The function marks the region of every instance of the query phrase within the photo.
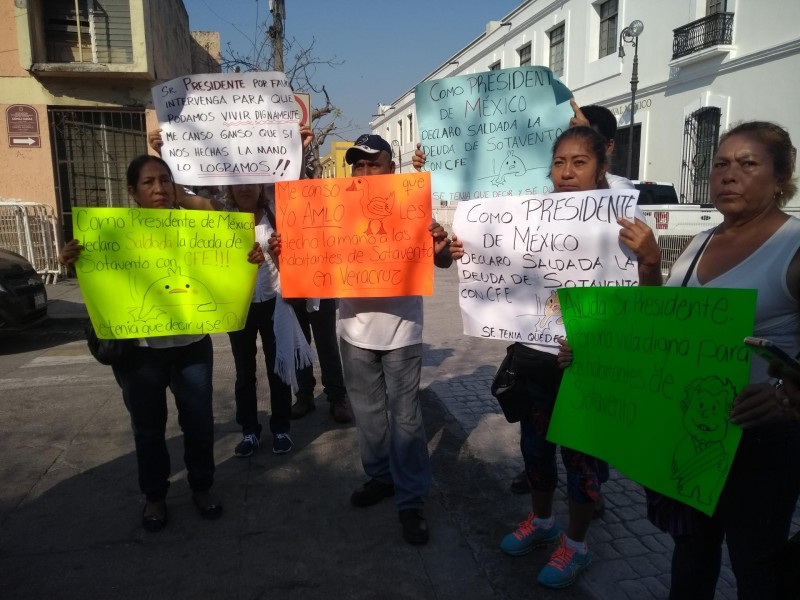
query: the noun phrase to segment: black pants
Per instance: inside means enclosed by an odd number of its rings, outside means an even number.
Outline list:
[[[299,323],[308,343],[312,342],[312,332],[320,367],[323,389],[329,401],[343,399],[346,393],[336,327],[336,304],[334,299],[321,299],[318,311],[307,312],[305,303],[301,302],[293,304]],[[313,372],[313,364],[297,372],[299,389],[297,393],[297,398],[313,398],[316,381]]]

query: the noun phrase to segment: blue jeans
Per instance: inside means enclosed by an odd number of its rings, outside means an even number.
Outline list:
[[[346,394],[336,328],[336,301],[332,299],[321,299],[318,311],[307,312],[304,302],[292,304],[299,322],[308,343],[312,342],[312,333],[320,368],[322,385],[329,402],[344,399]],[[313,372],[313,364],[298,372],[298,397],[313,398],[316,381]]]
[[[362,464],[367,476],[382,482],[395,484],[395,502],[400,509],[421,507],[431,486],[431,467],[418,392],[421,372],[422,345],[417,344],[386,351],[364,349],[341,340],[341,349],[345,381],[357,426]]]
[[[194,492],[206,491],[212,486],[215,467],[213,452],[214,438],[214,421],[212,403],[213,348],[210,337],[206,336],[200,340],[187,346],[159,349],[144,347],[134,347],[131,358],[123,364],[113,366],[113,373],[122,390],[124,403],[130,414],[136,450],[140,491],[152,502],[163,500],[167,493],[171,468],[166,442],[167,405],[166,398],[167,386],[173,392],[178,413],[178,421],[183,433],[184,454],[188,483]]]
[[[257,350],[257,336],[261,335],[262,347],[265,358],[270,394],[271,415],[270,420],[270,429],[273,434],[289,432],[292,398],[290,386],[283,382],[275,372],[276,344],[273,326],[273,316],[276,302],[274,298],[264,302],[251,303],[244,328],[229,334],[236,372],[235,392],[236,414],[237,423],[241,426],[243,435],[253,434],[260,438],[262,427],[258,421],[256,360]]]

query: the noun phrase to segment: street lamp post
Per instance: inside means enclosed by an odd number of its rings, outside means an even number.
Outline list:
[[[627,176],[630,180],[632,176],[633,147],[634,145],[633,134],[634,130],[635,104],[636,94],[638,83],[638,38],[644,28],[643,22],[639,20],[633,20],[630,25],[622,30],[620,34],[619,47],[619,57],[624,59],[625,53],[623,47],[623,43],[628,43],[632,45],[634,49],[634,56],[632,68],[631,85],[631,100],[627,168]]]
[[[402,169],[401,148],[399,140],[392,140],[391,146],[397,157],[397,172],[402,174]],[[396,145],[396,150],[394,149]]]

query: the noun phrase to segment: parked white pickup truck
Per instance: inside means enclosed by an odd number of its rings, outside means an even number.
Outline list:
[[[671,183],[634,181],[634,185],[640,190],[639,203],[648,224],[653,230],[662,252],[662,272],[666,276],[672,265],[692,238],[697,234],[722,222],[722,215],[710,204],[680,204],[675,189]],[[794,198],[784,210],[788,213],[800,218],[800,199]]]

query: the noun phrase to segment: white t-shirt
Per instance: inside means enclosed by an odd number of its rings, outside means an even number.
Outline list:
[[[373,350],[391,350],[422,343],[423,319],[423,302],[421,296],[403,296],[401,297],[369,298],[344,298],[339,300],[339,318],[337,328],[339,336],[350,344],[361,348]]]

